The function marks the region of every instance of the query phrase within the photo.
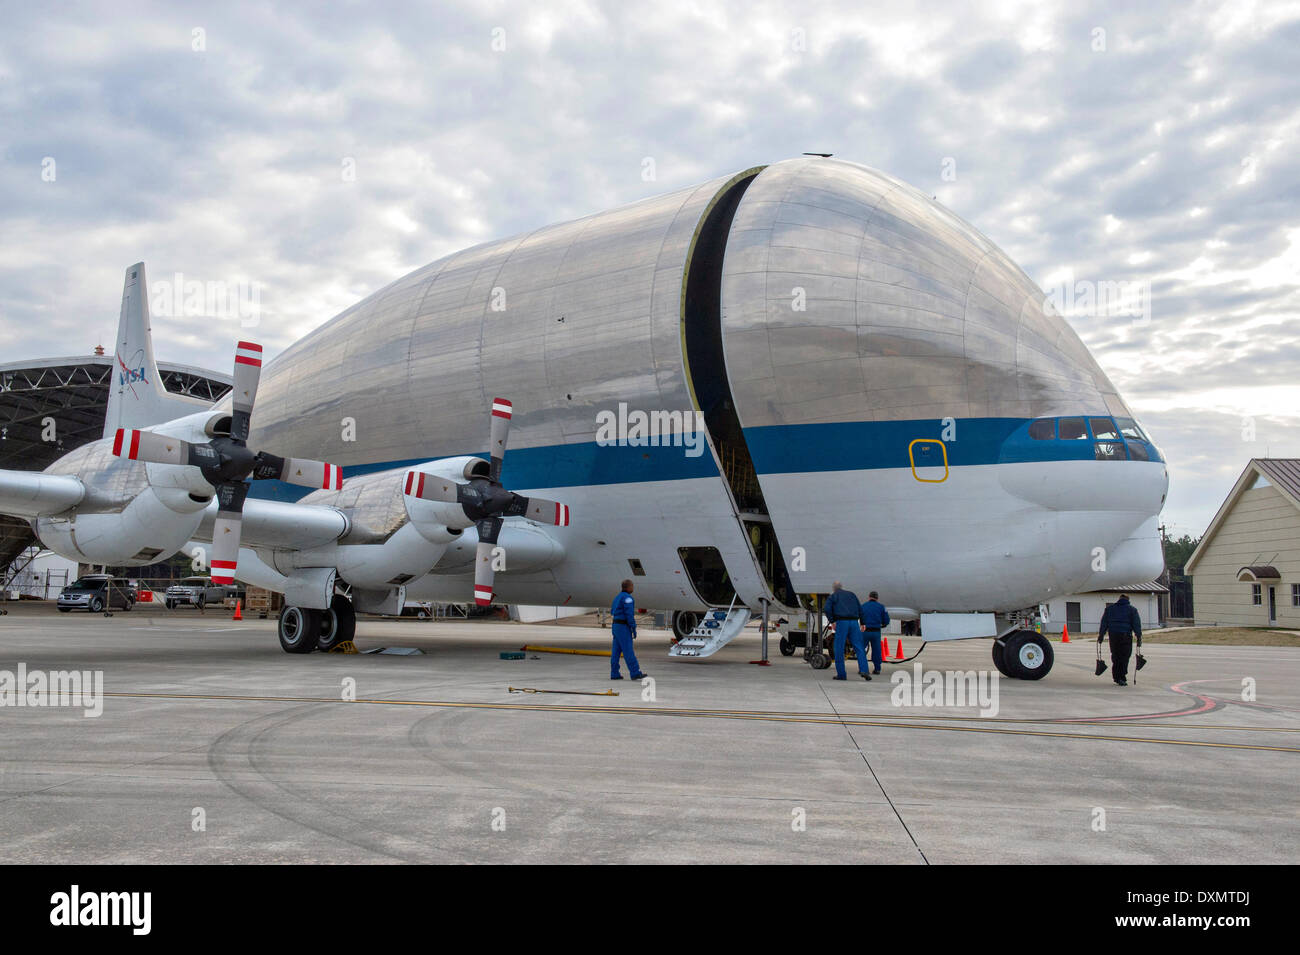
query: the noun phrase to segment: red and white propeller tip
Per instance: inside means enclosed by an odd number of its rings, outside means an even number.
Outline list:
[[[242,364],[260,368],[262,364],[262,345],[251,342],[241,341],[236,344],[235,364]]]
[[[230,585],[234,583],[237,566],[237,562],[233,560],[218,560],[214,559],[210,563],[212,579],[216,585]]]
[[[280,476],[281,480],[296,485],[331,490],[341,490],[342,484],[341,468],[335,464],[304,459],[290,458],[286,460]]]
[[[125,457],[134,461],[138,456],[141,431],[132,429],[124,429],[118,428],[115,435],[112,453],[116,456]]]
[[[543,513],[551,509],[551,515],[549,522],[556,526],[568,526],[570,519],[569,507],[559,502],[553,502],[536,499],[532,507],[536,507]],[[535,520],[544,521],[547,519],[539,516]]]
[[[189,459],[189,444],[183,440],[151,432],[134,429],[118,429],[115,433],[112,451],[114,455],[132,460],[139,460],[152,463],[169,464],[187,464]]]
[[[500,398],[494,398],[492,405],[492,416],[509,419],[512,417],[513,409],[512,402],[506,399]]]

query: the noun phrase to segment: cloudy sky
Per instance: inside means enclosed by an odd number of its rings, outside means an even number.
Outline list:
[[[394,277],[458,249],[811,150],[877,167],[928,191],[989,236],[1047,290],[1078,282],[1133,282],[1151,290],[1149,323],[1124,315],[1072,314],[1071,321],[1168,454],[1174,483],[1165,517],[1172,534],[1199,533],[1250,456],[1300,456],[1300,3],[982,3],[904,5],[851,2],[347,4],[279,11],[266,4],[37,4],[0,0],[0,362],[86,352],[113,339],[124,267],[144,259],[151,283],[180,274],[191,281],[258,284],[262,314],[258,335],[273,353]],[[184,313],[154,322],[159,357],[213,367],[239,326]],[[645,158],[654,158],[654,181],[642,178]]]

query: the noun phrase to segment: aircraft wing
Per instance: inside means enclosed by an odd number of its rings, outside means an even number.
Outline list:
[[[260,546],[289,550],[300,550],[323,546],[338,540],[348,532],[351,523],[343,512],[334,507],[263,500],[250,498],[244,504],[240,542],[246,546]],[[219,506],[215,498],[204,512],[196,537],[212,540]]]
[[[80,503],[86,497],[86,489],[82,482],[74,476],[22,471],[0,470],[0,512],[18,517],[31,518],[60,513]]]

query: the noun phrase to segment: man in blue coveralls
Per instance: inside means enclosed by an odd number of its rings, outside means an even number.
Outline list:
[[[859,619],[865,633],[865,639],[870,645],[875,674],[881,674],[882,658],[882,631],[890,622],[890,618],[885,608],[878,601],[878,592],[872,591],[867,602],[862,605]]]
[[[846,680],[847,676],[844,662],[846,641],[851,640],[854,648],[861,678],[870,682],[871,677],[866,668],[866,653],[859,621],[862,606],[853,591],[843,590],[841,581],[834,581],[832,592],[823,609],[835,628],[834,651],[836,670],[835,680]]]
[[[612,603],[611,610],[613,640],[611,654],[611,679],[618,680],[623,678],[620,671],[620,655],[626,658],[632,680],[639,680],[647,675],[640,668],[635,655],[633,642],[636,635],[635,602],[632,595],[633,583],[629,578],[622,581],[621,590]]]

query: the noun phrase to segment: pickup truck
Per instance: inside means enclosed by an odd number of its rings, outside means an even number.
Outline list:
[[[210,577],[187,577],[168,587],[164,595],[164,602],[167,609],[174,609],[182,605],[192,606],[202,609],[208,604],[220,605],[228,593],[226,586],[215,584]]]

